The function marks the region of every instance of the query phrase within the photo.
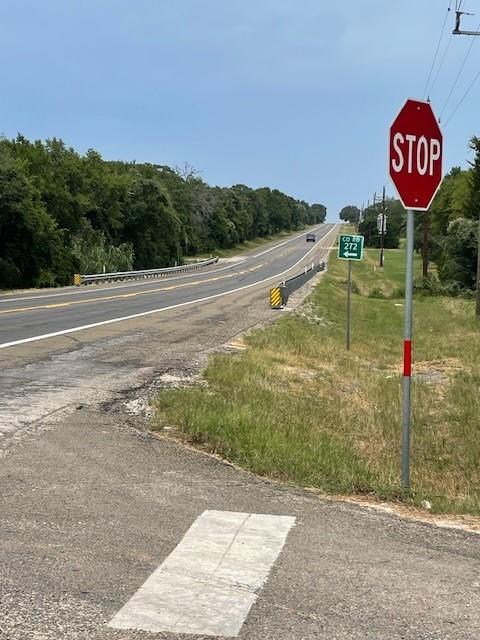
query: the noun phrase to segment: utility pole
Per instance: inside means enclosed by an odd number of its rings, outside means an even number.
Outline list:
[[[460,29],[461,24],[461,16],[466,15],[471,16],[475,14],[473,14],[460,11],[456,10],[456,17],[455,28],[452,33],[455,35],[479,36],[480,36],[480,31],[468,31]]]
[[[476,288],[476,308],[475,313],[477,319],[480,319],[480,212],[479,214],[478,243]],[[455,35],[480,36],[480,31],[471,31],[461,30],[461,17],[464,15],[472,15],[474,14],[463,12],[457,9],[456,16],[455,28],[452,33]]]
[[[480,213],[479,215],[478,238],[477,261],[477,268],[476,289],[476,318],[480,320]]]
[[[385,224],[385,186],[383,187],[382,204],[381,222],[380,247],[380,264],[379,262],[380,267],[384,267],[384,246]]]

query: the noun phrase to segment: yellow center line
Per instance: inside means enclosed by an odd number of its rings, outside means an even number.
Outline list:
[[[230,274],[197,281],[142,291],[138,291],[116,295],[111,295],[107,296],[74,301],[42,305],[4,310],[0,311],[0,315],[23,312],[38,310],[43,310],[57,308],[66,307],[94,302],[100,302],[118,299],[125,299],[165,291],[169,291],[185,287],[200,285],[216,281],[246,274],[257,270],[265,266],[265,262],[256,266],[246,270]]]

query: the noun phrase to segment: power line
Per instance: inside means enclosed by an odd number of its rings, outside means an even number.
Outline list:
[[[442,27],[441,32],[435,51],[432,63],[429,72],[428,76],[423,95],[426,96],[430,81],[435,65],[438,55],[443,38],[448,17],[449,17],[449,13],[451,9],[452,0],[450,0]]]
[[[453,93],[457,85],[466,63],[476,40],[477,39],[473,38],[472,39],[469,46],[457,75],[448,95],[442,108],[440,115],[440,120],[442,119],[443,115]],[[480,22],[479,24],[476,30],[480,29]]]
[[[430,95],[437,81],[444,63],[451,44],[453,39],[453,35],[451,35],[448,41],[442,56],[441,60],[434,78],[430,86],[429,91],[429,95]]]
[[[457,112],[460,107],[480,77],[480,71],[479,71],[465,92],[453,111],[450,115],[446,122],[445,122],[444,126],[445,128]]]

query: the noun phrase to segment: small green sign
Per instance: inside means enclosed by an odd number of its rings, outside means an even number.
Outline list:
[[[338,258],[345,260],[354,260],[358,261],[363,259],[364,236],[356,235],[340,235],[338,243]]]

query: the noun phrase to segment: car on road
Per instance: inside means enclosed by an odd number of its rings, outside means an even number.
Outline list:
[[[316,240],[316,235],[313,233],[307,233],[306,236],[306,242],[315,242]]]

